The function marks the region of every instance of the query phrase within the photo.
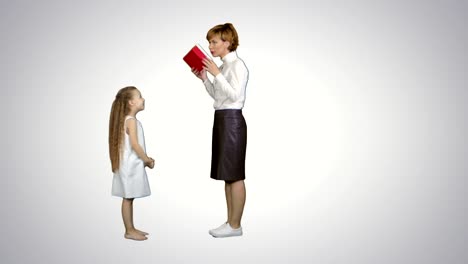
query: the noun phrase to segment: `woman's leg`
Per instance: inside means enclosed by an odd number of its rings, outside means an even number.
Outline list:
[[[231,215],[229,223],[232,228],[236,229],[240,227],[241,225],[241,220],[244,208],[246,197],[246,192],[244,180],[240,180],[235,182],[229,183],[230,187],[231,197]]]
[[[125,238],[129,239],[138,240],[145,240],[147,239],[144,235],[139,232],[134,228],[133,217],[133,202],[134,198],[130,199],[123,198],[122,205],[122,216],[125,228]]]
[[[227,223],[230,223],[232,219],[232,196],[231,187],[230,183],[226,182],[225,183],[225,192],[227,207],[227,214],[228,218],[227,219]]]
[[[212,235],[222,229],[231,221],[232,213],[232,198],[231,185],[227,182],[225,182],[225,193],[227,209],[227,219],[225,223],[224,223],[220,226],[216,228],[209,230],[209,233]]]

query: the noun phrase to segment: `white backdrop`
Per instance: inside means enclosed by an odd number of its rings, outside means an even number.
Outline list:
[[[1,248],[2,263],[375,263],[467,263],[467,208],[467,63],[467,1],[170,1],[47,1],[3,1],[0,5],[2,104],[2,177],[3,197]],[[226,220],[223,183],[209,179],[213,109],[211,100],[200,81],[192,75],[182,58],[197,41],[207,49],[206,33],[212,26],[227,22],[234,23],[240,36],[238,54],[245,62],[250,72],[244,115],[248,125],[247,170],[247,201],[243,221],[244,237],[215,240],[206,232]],[[110,196],[111,172],[107,146],[108,120],[112,101],[118,89],[128,85],[138,86],[146,100],[146,109],[138,115],[144,127],[148,154],[156,159],[156,169],[148,171],[153,196],[135,201],[135,226],[151,233],[149,240],[140,243],[123,239],[123,226],[120,214],[120,199]]]

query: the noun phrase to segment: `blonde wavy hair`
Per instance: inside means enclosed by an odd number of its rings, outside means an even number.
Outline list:
[[[137,88],[133,86],[128,86],[119,90],[113,102],[110,115],[109,128],[109,152],[112,168],[112,172],[116,172],[120,166],[120,159],[122,154],[122,150],[124,135],[125,131],[124,130],[125,116],[129,113],[129,104],[128,102],[132,99],[133,93]]]

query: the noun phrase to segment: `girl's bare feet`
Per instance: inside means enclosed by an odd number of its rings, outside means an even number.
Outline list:
[[[139,241],[147,240],[147,237],[145,235],[141,234],[135,230],[134,231],[130,231],[125,233],[124,237],[127,239],[130,239],[134,240]]]
[[[142,235],[146,236],[150,234],[149,233],[136,229],[135,230],[135,231]]]

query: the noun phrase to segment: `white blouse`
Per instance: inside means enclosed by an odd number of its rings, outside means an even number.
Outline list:
[[[229,53],[222,59],[223,63],[219,68],[221,72],[215,76],[212,83],[208,78],[203,82],[209,95],[215,100],[213,105],[216,110],[225,109],[242,109],[245,101],[246,88],[249,73],[247,68],[242,60],[237,55],[235,51]]]

